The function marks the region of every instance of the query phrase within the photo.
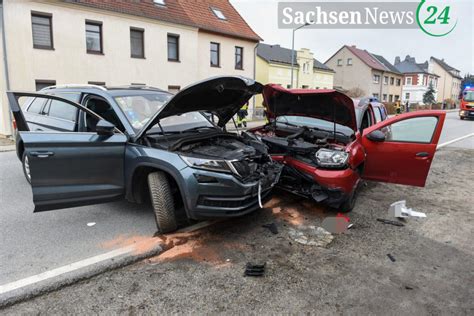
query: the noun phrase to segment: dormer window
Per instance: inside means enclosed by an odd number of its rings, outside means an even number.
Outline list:
[[[164,6],[166,5],[165,0],[153,0],[153,2],[155,5]]]
[[[214,14],[218,19],[223,20],[227,20],[227,19],[223,13],[220,9],[214,8],[211,7],[211,9]]]

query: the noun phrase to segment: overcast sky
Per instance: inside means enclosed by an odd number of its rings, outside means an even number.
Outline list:
[[[324,62],[344,44],[353,45],[376,54],[382,55],[393,64],[395,56],[401,56],[402,61],[406,55],[414,56],[417,62],[424,62],[432,56],[445,59],[448,64],[460,70],[462,74],[469,73],[474,74],[474,33],[473,29],[474,7],[472,0],[445,0],[444,3],[452,3],[458,14],[458,23],[455,29],[449,35],[439,38],[426,35],[420,29],[398,30],[369,29],[365,30],[358,30],[344,29],[340,30],[306,29],[297,30],[295,38],[295,48],[308,48],[312,50],[317,60]],[[264,39],[264,43],[271,44],[279,44],[284,47],[291,48],[291,30],[278,28],[277,14],[278,6],[278,0],[229,0],[254,30]]]

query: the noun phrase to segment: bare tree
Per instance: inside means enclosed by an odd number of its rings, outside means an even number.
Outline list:
[[[357,88],[352,88],[348,90],[347,95],[352,98],[358,98],[362,97],[366,95],[365,91],[360,88],[356,87]]]

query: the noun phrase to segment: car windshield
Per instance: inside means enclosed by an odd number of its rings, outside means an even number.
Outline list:
[[[277,119],[277,123],[300,126],[305,126],[309,128],[314,128],[328,131],[332,131],[334,128],[334,123],[329,121],[324,120],[310,117],[296,116],[278,116]],[[336,124],[336,130],[345,134],[349,136],[353,134],[353,130],[347,126]]]
[[[148,93],[120,96],[114,98],[123,111],[136,132],[142,129],[146,124],[162,107],[173,95],[165,92],[155,92],[151,93],[147,92]],[[160,123],[164,130],[167,132],[181,131],[187,129],[201,127],[211,127],[212,125],[200,112],[189,112],[179,115],[177,115],[161,119]],[[151,128],[159,128],[159,126],[154,126]]]
[[[474,91],[468,91],[464,92],[463,100],[464,99],[466,101],[474,101]]]

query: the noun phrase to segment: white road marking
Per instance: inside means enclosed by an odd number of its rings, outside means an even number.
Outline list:
[[[139,243],[121,248],[99,255],[75,262],[70,264],[35,275],[9,283],[0,286],[0,295],[21,288],[28,286],[71,272],[96,264],[100,262],[124,255],[130,254],[136,251],[140,243]],[[192,232],[209,226],[217,222],[215,221],[203,221],[180,230],[177,232]]]
[[[443,147],[447,146],[451,144],[467,138],[474,136],[474,133],[473,133],[466,135],[449,141],[442,144],[439,144],[437,147],[437,149],[439,149]]]

